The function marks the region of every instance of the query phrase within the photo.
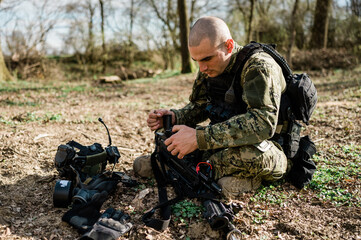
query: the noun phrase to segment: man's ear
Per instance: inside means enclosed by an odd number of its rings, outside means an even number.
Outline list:
[[[232,39],[228,39],[225,44],[227,49],[227,52],[230,53],[233,51],[234,47],[234,40]]]

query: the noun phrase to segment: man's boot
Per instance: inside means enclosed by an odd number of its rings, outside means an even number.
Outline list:
[[[151,165],[151,155],[145,155],[136,158],[133,163],[133,169],[135,174],[141,177],[150,178],[154,176],[153,173]]]
[[[223,177],[219,179],[217,183],[221,186],[222,190],[222,193],[226,198],[231,199],[236,199],[244,193],[256,190],[260,187],[261,183],[261,179],[260,177],[252,178],[240,178],[234,177],[228,176],[230,177]]]

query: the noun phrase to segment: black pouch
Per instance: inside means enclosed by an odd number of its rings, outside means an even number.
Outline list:
[[[300,139],[300,134],[302,126],[296,121],[289,121],[288,125],[289,124],[287,133],[284,134],[285,140],[283,147],[285,153],[287,157],[287,158],[291,159],[295,157],[299,149]]]
[[[292,110],[296,117],[296,119],[301,120],[308,125],[311,116],[316,106],[317,100],[317,92],[316,88],[311,80],[308,75],[303,73],[304,74],[293,74],[290,79],[285,80],[288,81],[287,88],[287,93],[291,100]]]
[[[315,145],[308,136],[305,136],[300,139],[299,148],[297,153],[295,157],[291,159],[293,164],[293,165],[288,175],[288,179],[296,188],[302,189],[305,185],[309,184],[312,179],[313,175],[316,170],[316,164],[311,160],[312,156],[316,153],[316,149]]]
[[[288,159],[291,159],[295,157],[299,149],[300,139],[300,133],[302,126],[296,121],[289,121],[288,124],[287,132],[279,134],[276,134],[270,139],[280,144],[285,154]]]

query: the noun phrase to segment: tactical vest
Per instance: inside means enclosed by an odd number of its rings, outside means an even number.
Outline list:
[[[211,124],[214,124],[225,121],[233,116],[247,112],[247,104],[243,101],[242,97],[243,89],[240,84],[243,67],[246,62],[254,53],[263,51],[262,49],[248,45],[251,47],[244,48],[240,51],[237,54],[236,60],[232,68],[229,72],[225,72],[220,75],[216,77],[210,77],[206,79],[207,87],[207,93],[208,103],[206,109],[208,116],[211,121]]]
[[[235,65],[230,72],[224,73],[216,77],[211,77],[206,79],[207,87],[207,92],[208,104],[206,110],[209,115],[209,119],[211,120],[211,124],[222,122],[234,116],[239,114],[246,113],[247,109],[247,104],[243,100],[241,95],[242,95],[243,90],[240,84],[234,84],[235,79],[240,79],[240,73],[236,73]]]

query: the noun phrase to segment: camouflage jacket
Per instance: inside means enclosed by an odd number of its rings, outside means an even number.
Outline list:
[[[266,53],[260,52],[251,56],[244,66],[239,83],[243,87],[242,99],[247,105],[247,113],[234,116],[226,121],[211,125],[205,126],[197,126],[197,141],[199,149],[203,150],[232,147],[236,147],[246,145],[256,144],[270,138],[274,135],[276,129],[280,104],[281,94],[285,91],[286,83],[279,65],[275,62],[273,58]],[[192,92],[189,99],[190,101],[186,106],[180,109],[170,109],[176,114],[176,124],[194,127],[208,118],[207,113],[205,109],[207,105],[206,74],[199,72],[194,83]],[[243,47],[236,45],[232,53],[230,62],[224,71],[230,71],[235,63],[237,54]]]

